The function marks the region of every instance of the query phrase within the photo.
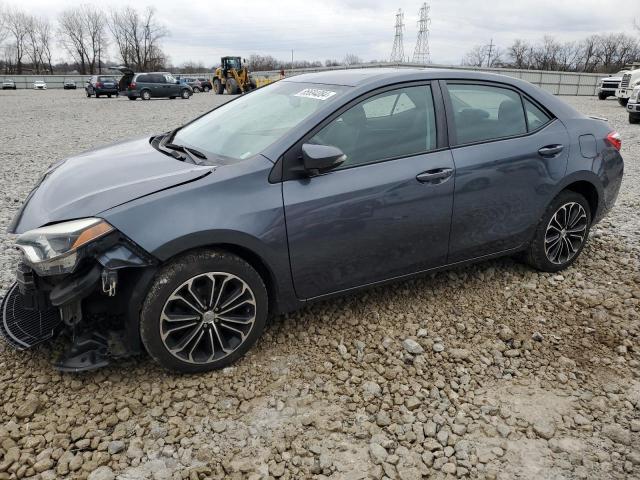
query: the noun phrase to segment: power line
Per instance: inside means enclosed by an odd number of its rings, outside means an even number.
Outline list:
[[[431,62],[430,58],[429,41],[429,26],[431,21],[429,16],[430,10],[430,6],[425,2],[424,2],[419,12],[419,19],[418,24],[419,30],[413,56],[413,63],[426,64]]]
[[[401,8],[396,15],[395,32],[394,42],[390,59],[390,62],[399,63],[404,62],[403,34],[404,28],[404,15]]]

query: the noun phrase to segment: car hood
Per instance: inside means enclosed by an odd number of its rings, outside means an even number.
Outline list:
[[[599,82],[606,81],[616,81],[620,82],[622,79],[622,77],[618,76],[614,76],[610,77],[604,77],[600,78]]]
[[[214,166],[199,166],[179,161],[158,151],[150,145],[148,137],[123,142],[103,148],[91,151],[66,159],[51,166],[28,196],[20,210],[16,215],[8,228],[8,233],[21,233],[50,223],[98,215],[105,210],[153,193],[202,178],[215,170]]]

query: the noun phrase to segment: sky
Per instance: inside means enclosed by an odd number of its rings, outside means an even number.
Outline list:
[[[156,8],[158,19],[171,31],[161,44],[175,66],[188,61],[203,62],[207,67],[217,63],[222,55],[248,56],[252,54],[270,55],[283,60],[298,59],[314,60],[341,59],[349,52],[366,61],[374,59],[385,60],[389,58],[393,43],[396,10],[401,7],[405,14],[404,55],[412,55],[417,34],[418,13],[423,1],[389,0],[245,0],[238,2],[207,0],[154,0],[150,2],[139,0],[130,4],[140,9],[150,4]],[[579,40],[593,33],[623,32],[640,36],[633,28],[634,17],[640,20],[640,0],[501,0],[430,0],[431,13],[430,46],[432,63],[459,64],[467,51],[475,45],[494,44],[506,48],[516,37],[534,41],[550,34],[560,40]],[[54,20],[63,9],[84,2],[76,0],[30,0],[26,2],[11,0],[0,0],[3,4],[18,6],[30,13]],[[98,6],[110,3],[116,7],[121,2],[86,2]],[[55,59],[63,59],[63,52],[59,49]]]

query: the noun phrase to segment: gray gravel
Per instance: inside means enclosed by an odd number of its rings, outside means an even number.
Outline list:
[[[235,366],[219,372],[193,376],[172,375],[145,358],[127,360],[100,371],[79,375],[59,374],[50,367],[50,347],[19,353],[0,346],[0,478],[181,479],[264,478],[399,479],[440,478],[605,479],[640,478],[640,166],[640,127],[628,124],[624,110],[613,101],[570,96],[565,99],[585,113],[607,117],[623,136],[626,175],[616,209],[593,230],[589,244],[574,266],[561,274],[541,274],[505,258],[314,305],[298,313],[275,319],[255,349]],[[4,193],[0,206],[0,227],[4,228],[40,174],[54,160],[125,137],[167,130],[214,106],[221,98],[202,93],[189,100],[130,102],[124,99],[86,99],[80,91],[0,92],[0,168]],[[12,280],[15,257],[9,237],[1,234],[0,288],[6,289]]]

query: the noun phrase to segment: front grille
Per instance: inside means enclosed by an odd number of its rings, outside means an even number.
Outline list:
[[[631,75],[632,74],[624,74],[621,81],[620,86],[621,88],[625,88],[629,86]]]
[[[603,82],[602,87],[604,88],[617,89],[619,85],[619,82]]]
[[[61,322],[59,311],[53,307],[43,311],[26,308],[25,303],[25,297],[21,294],[16,282],[10,288],[3,300],[1,305],[2,313],[2,320],[0,324],[0,334],[10,345],[19,350],[25,349],[52,338]]]

